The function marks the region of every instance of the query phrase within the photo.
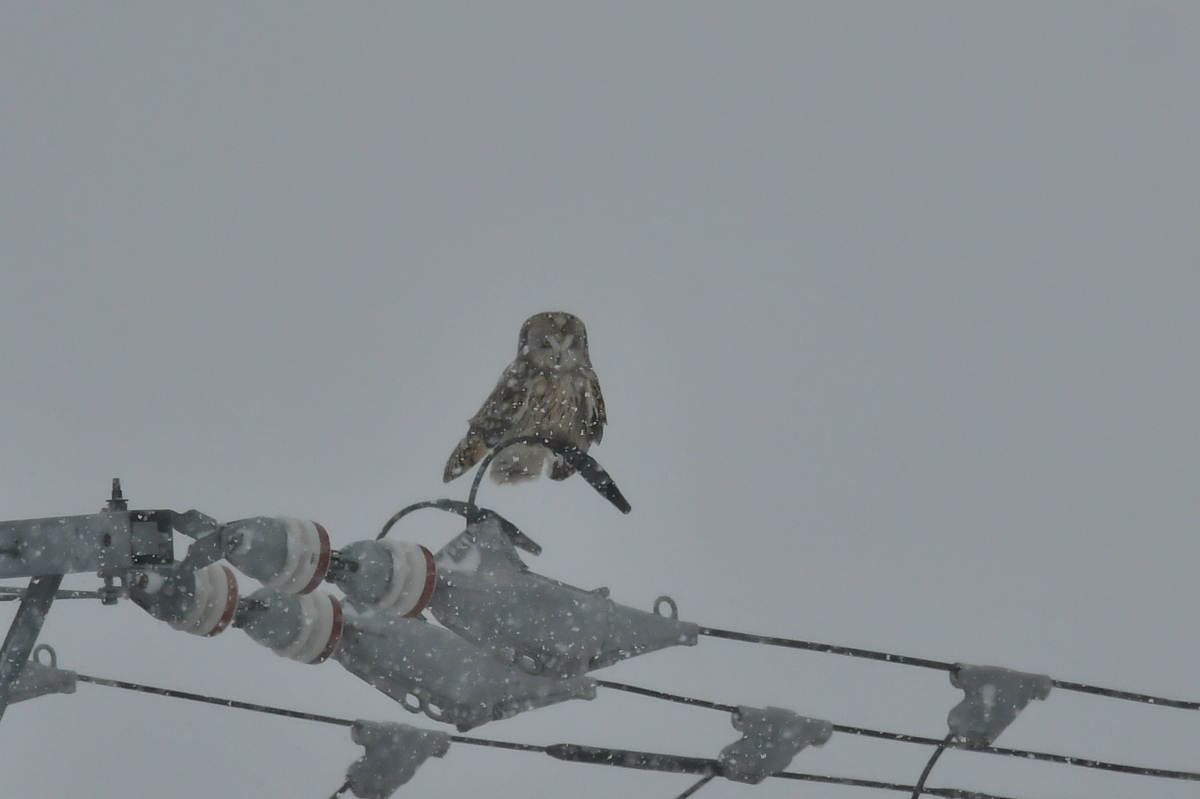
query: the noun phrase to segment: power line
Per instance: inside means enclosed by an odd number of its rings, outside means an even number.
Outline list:
[[[76,674],[76,679],[81,682],[197,702],[302,720],[347,727],[353,727],[355,720],[276,707],[261,704],[221,698],[184,691],[80,674]],[[546,747],[529,744],[451,735],[450,739],[456,742],[514,750],[544,752]]]
[[[953,733],[946,736],[943,740],[939,742],[923,770],[919,778],[917,783],[914,787],[911,799],[918,799],[924,791],[926,781],[937,761],[954,739]]]
[[[709,775],[711,770],[713,776],[721,774],[719,761],[708,759],[665,755],[629,750],[568,745],[549,746],[547,753],[564,760],[645,770],[667,771]],[[912,793],[916,786],[899,783],[844,777],[838,777],[797,772],[781,772],[770,776],[777,778],[885,790],[906,793]],[[948,799],[1008,799],[1012,798],[952,788],[926,788],[923,793]],[[691,787],[697,790],[699,783]]]
[[[1060,680],[1052,679],[1052,685],[1060,689],[1149,704],[1182,709],[1196,710],[1200,709],[1200,701],[1178,700],[1084,684]]]
[[[702,778],[676,797],[676,799],[687,799],[694,794],[711,781],[716,778],[717,774],[713,773]]]
[[[813,651],[900,664],[950,672],[955,670],[957,664],[949,662],[864,649],[747,633],[708,627],[699,627],[699,634],[708,636],[757,644]],[[1052,685],[1063,690],[1085,693],[1123,700],[1181,709],[1200,710],[1200,701],[1179,700],[1068,681],[1052,679]]]
[[[722,770],[719,761],[712,759],[659,754],[639,751],[563,744],[557,744],[546,747],[546,753],[556,758],[570,761],[635,769],[707,775],[712,771],[719,775]],[[780,772],[769,776],[776,778],[877,789],[906,793],[911,793],[917,786],[897,783],[795,772]],[[924,788],[923,793],[948,799],[1010,799],[1014,798],[952,788]]]
[[[596,683],[601,686],[625,692],[674,702],[687,705],[697,706],[729,713],[737,712],[738,707],[670,693],[623,683],[597,679]]]
[[[1200,773],[1138,766],[1044,752],[996,747],[975,747],[956,740],[945,743],[940,739],[834,724],[833,729],[842,733],[929,746],[938,746],[1134,775],[1179,780],[1200,781]],[[705,627],[700,627],[700,634],[757,644],[809,650],[948,671],[956,667],[953,663],[876,651]],[[346,725],[352,721],[231,700],[219,699],[192,693],[82,675],[77,676],[80,681],[230,707],[274,714],[298,719]],[[1054,687],[1114,698],[1185,709],[1200,708],[1200,703],[1177,700],[1052,679]],[[606,680],[596,680],[600,686],[658,699],[730,713],[738,709],[734,706]],[[463,738],[458,742],[543,752],[544,748],[472,738]],[[19,598],[25,593],[23,588],[0,587],[0,601]],[[59,598],[96,598],[99,592],[81,591],[59,591]]]
[[[947,747],[960,750],[1012,757],[1141,776],[1193,781],[1200,781],[1200,772],[1192,772],[1144,767],[1036,751],[995,747],[976,747],[952,738],[948,740],[838,724],[834,723],[831,728],[837,732],[892,741],[939,747]],[[652,698],[729,713],[737,712],[738,708],[734,706],[622,683],[597,679],[597,684],[603,687]]]
[[[866,649],[700,626],[698,631],[700,635],[755,644],[805,650],[950,672],[956,668],[957,663]],[[1190,710],[1200,710],[1200,701],[1182,700],[1052,678],[1051,686],[1064,690],[1165,707]],[[99,591],[61,590],[55,593],[55,599],[100,598]],[[383,536],[395,521],[413,510],[428,507],[439,507],[444,500],[419,503],[408,507],[391,519],[379,536]],[[20,600],[25,594],[25,588],[0,586],[0,602]]]
[[[348,727],[354,724],[352,720],[203,695],[184,691],[78,674],[77,681],[163,696],[298,719]],[[1195,781],[1200,781],[1200,773],[1135,766],[1035,751],[995,747],[975,748],[953,739],[946,745],[955,749],[1028,759],[1140,776]],[[668,701],[731,713],[738,707],[610,681],[598,680],[599,686]],[[921,745],[939,746],[944,742],[940,739],[834,724],[832,729],[843,733]],[[451,740],[462,743],[525,751],[545,752],[546,748],[535,745],[451,735]]]
[[[714,759],[559,743],[545,746],[456,735],[449,735],[450,740],[459,743],[518,751],[544,753],[562,761],[664,772],[698,774],[708,778],[692,786],[693,794],[706,781],[722,774],[720,762]],[[346,727],[354,726],[355,720],[209,696],[195,693],[79,674],[76,678],[82,682],[267,714]],[[914,790],[915,786],[888,782],[796,772],[781,772],[769,776],[776,778],[886,790],[906,793]],[[923,793],[945,799],[1009,799],[1013,798],[951,788],[926,788]],[[344,785],[332,795],[338,797],[348,787]]]
[[[76,679],[81,682],[168,697],[269,714],[302,720],[349,727],[354,725],[353,720],[274,707],[258,704],[214,697],[183,691],[97,677],[76,673]]]
[[[714,637],[740,641],[756,644],[799,649],[902,664],[943,671],[953,671],[955,664],[948,662],[888,653],[877,651],[770,636],[759,635],[701,626],[698,634]]]

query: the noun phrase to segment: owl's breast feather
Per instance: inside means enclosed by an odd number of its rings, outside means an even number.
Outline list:
[[[586,391],[577,385],[578,380],[575,376],[559,375],[537,375],[531,381],[524,408],[518,413],[517,418],[524,417],[522,426],[540,433],[561,435],[569,432],[577,418],[594,412],[594,401],[590,402]]]

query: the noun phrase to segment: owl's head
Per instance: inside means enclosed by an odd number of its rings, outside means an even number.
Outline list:
[[[549,371],[590,367],[587,344],[586,328],[580,318],[565,312],[543,312],[531,316],[522,326],[519,338],[518,357],[528,360],[538,369]]]

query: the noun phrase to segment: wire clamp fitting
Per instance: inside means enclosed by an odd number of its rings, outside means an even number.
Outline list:
[[[718,758],[723,776],[734,781],[753,784],[758,784],[768,777],[785,770],[797,753],[811,745],[822,746],[833,733],[833,725],[829,721],[804,717],[786,709],[773,707],[760,708],[740,707],[732,715],[732,723],[735,729],[743,733],[742,739],[724,748]]]
[[[20,676],[13,685],[10,702],[14,703],[54,693],[74,693],[76,688],[76,672],[58,669],[56,654],[53,648],[45,644],[40,644],[35,647]],[[49,657],[45,663],[40,657],[43,652]]]
[[[444,757],[452,741],[447,733],[422,729],[399,723],[383,723],[357,720],[351,729],[352,741],[365,749],[364,755],[352,764],[346,772],[349,788],[359,799],[388,799],[401,786],[411,780],[419,766],[430,757]]]
[[[965,698],[949,712],[948,721],[950,731],[956,739],[972,749],[990,746],[1032,699],[1044,700],[1051,690],[1052,682],[1050,676],[1021,672],[999,667],[973,665],[957,663],[950,672],[950,683],[965,692]]]

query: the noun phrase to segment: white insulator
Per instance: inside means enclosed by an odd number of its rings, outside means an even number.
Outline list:
[[[195,595],[192,608],[182,620],[170,623],[173,628],[200,636],[213,636],[223,631],[232,620],[236,612],[239,595],[235,576],[229,568],[219,563],[214,563],[195,572]]]
[[[302,626],[296,638],[289,644],[273,649],[278,655],[308,664],[321,663],[335,651],[341,639],[343,628],[343,612],[341,602],[336,598],[321,591],[299,596]]]
[[[312,591],[320,584],[328,569],[331,551],[328,533],[320,524],[311,521],[279,516],[279,521],[285,525],[287,533],[287,547],[285,564],[281,572],[265,582],[266,586],[293,594],[306,594]]]
[[[390,550],[392,558],[392,577],[387,593],[376,603],[369,606],[374,610],[390,612],[402,616],[415,616],[423,610],[432,595],[436,581],[436,569],[433,554],[424,546],[396,540],[384,539],[381,543]]]

